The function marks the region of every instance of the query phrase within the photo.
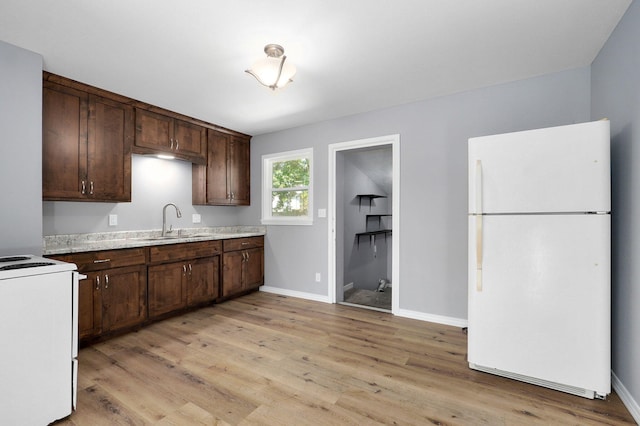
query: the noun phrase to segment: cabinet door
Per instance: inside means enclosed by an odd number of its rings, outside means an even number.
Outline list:
[[[243,270],[243,288],[246,289],[254,288],[258,287],[264,283],[264,263],[263,265],[264,254],[263,249],[259,248],[245,250],[245,259]]]
[[[111,269],[103,271],[102,296],[102,324],[103,332],[115,330],[140,324],[147,318],[147,295],[146,266],[136,266],[123,268]]]
[[[222,296],[224,297],[236,294],[243,290],[242,272],[243,268],[244,260],[243,252],[239,251],[223,253],[223,267],[222,290]]]
[[[203,164],[206,162],[207,149],[206,128],[201,126],[180,120],[174,119],[174,147],[176,155],[186,157],[195,162],[199,162]]]
[[[225,205],[229,204],[230,195],[227,170],[227,164],[230,135],[209,130],[208,135],[208,152],[206,176],[206,203],[212,205]]]
[[[230,192],[231,196],[230,203],[234,205],[250,205],[250,144],[248,140],[243,139],[236,137],[232,137],[229,145],[228,162],[228,180],[230,188]]]
[[[133,113],[133,107],[111,100],[92,95],[89,98],[88,145],[88,163],[89,197],[102,200],[131,202],[131,152],[134,132]]]
[[[149,317],[153,318],[172,311],[185,308],[187,300],[186,284],[187,278],[187,265],[184,261],[165,264],[148,267],[149,293]]]
[[[136,117],[135,134],[135,146],[169,153],[172,149],[173,127],[173,119],[166,116],[141,109],[136,109],[135,113]]]
[[[89,338],[101,334],[102,313],[101,288],[102,278],[100,273],[94,272],[92,273],[87,273],[87,278],[79,281],[78,319],[78,335],[80,340]]]
[[[82,181],[87,179],[87,135],[88,95],[83,92],[51,83],[46,83],[43,87],[43,140],[42,153],[43,171],[42,175],[43,193],[43,198],[52,200],[61,199],[82,199]]]
[[[189,306],[212,301],[218,297],[219,283],[219,257],[198,259],[188,263],[188,273],[189,275],[187,293]]]

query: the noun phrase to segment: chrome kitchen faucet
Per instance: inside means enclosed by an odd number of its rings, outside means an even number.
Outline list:
[[[167,233],[171,232],[171,227],[168,231],[167,229],[166,224],[166,213],[167,207],[172,206],[176,209],[177,218],[181,218],[182,215],[180,209],[173,203],[167,203],[163,208],[163,220],[162,233],[162,237],[168,236],[167,235]]]

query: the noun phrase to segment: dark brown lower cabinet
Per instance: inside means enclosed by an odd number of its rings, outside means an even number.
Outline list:
[[[223,265],[222,280],[222,297],[227,298],[257,288],[264,283],[264,237],[249,237],[236,239],[224,240],[223,245],[223,256],[222,261]]]
[[[211,302],[218,297],[219,281],[219,256],[151,266],[148,269],[149,291],[149,317],[153,318],[188,307]]]
[[[147,316],[147,307],[146,303],[147,291],[146,266],[133,266],[102,271],[97,277],[101,277],[101,283],[95,287],[100,287],[102,325],[100,333],[107,333],[135,326],[143,323]],[[94,310],[97,303],[94,302]]]
[[[149,315],[151,319],[162,317],[170,313],[179,311],[188,307],[212,302],[219,297],[219,269],[221,246],[221,241],[211,241],[155,246],[150,248],[150,263],[159,263],[148,266]]]
[[[187,283],[187,306],[194,306],[203,303],[209,302],[219,297],[219,256],[214,257],[198,259],[189,264],[189,279]]]
[[[186,305],[186,264],[182,262],[176,262],[172,263],[152,266],[148,267],[149,298],[149,317],[152,318],[160,316],[164,314],[184,308]]]
[[[79,340],[84,342],[109,333],[137,326],[145,322],[147,318],[147,283],[146,250],[142,248],[101,251],[64,255],[51,257],[64,261],[74,263],[78,266],[79,272],[84,274],[88,277],[79,281]]]
[[[152,320],[157,320],[193,307],[236,296],[257,288],[264,283],[264,236],[223,240],[170,244],[147,247],[99,251],[53,256],[49,257],[76,264],[80,272],[88,277],[79,281],[79,339],[82,344],[105,338],[113,333],[142,326]]]

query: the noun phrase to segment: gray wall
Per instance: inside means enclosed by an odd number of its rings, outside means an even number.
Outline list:
[[[0,255],[31,254],[40,255],[42,251],[42,168],[41,163],[42,127],[42,56],[0,41],[0,128],[2,132],[2,140],[0,144],[0,195],[2,202],[0,209]]]
[[[219,206],[193,206],[191,189],[192,169],[191,163],[175,160],[163,160],[152,157],[134,155],[132,161],[132,201],[128,203],[76,202],[43,202],[43,219],[44,235],[135,230],[162,229],[162,208],[166,203],[173,202],[179,207],[182,213],[182,218],[178,219],[173,209],[168,210],[168,222],[175,228],[186,228],[206,226],[221,226],[244,225],[239,220],[239,213],[247,207]],[[116,214],[118,218],[118,226],[108,226],[108,214]],[[194,212],[200,214],[202,222],[198,224],[191,223]]]
[[[252,206],[243,212],[244,223],[260,223],[261,185],[258,169],[262,155],[307,147],[314,147],[314,208],[327,208],[328,144],[400,133],[400,266],[399,308],[416,312],[462,319],[467,318],[467,227],[466,223],[467,201],[467,141],[469,137],[588,121],[590,117],[590,67],[578,69],[348,117],[253,137],[251,157],[254,165],[252,181]],[[265,261],[266,284],[278,288],[328,296],[326,276],[328,251],[327,223],[325,218],[316,218],[313,226],[268,226]],[[322,272],[322,283],[314,282],[314,272]]]
[[[612,288],[613,370],[636,402],[636,416],[640,416],[640,322],[640,176],[637,169],[640,162],[640,5],[637,1],[632,3],[614,32],[592,65],[592,119],[608,117],[611,121],[612,144],[611,148],[612,170]]]

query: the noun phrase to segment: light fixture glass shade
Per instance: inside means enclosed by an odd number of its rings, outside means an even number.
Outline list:
[[[264,47],[267,57],[256,61],[250,69],[245,71],[253,76],[263,85],[272,89],[281,88],[291,81],[296,72],[296,67],[292,63],[287,61],[287,57],[283,55],[284,51],[281,46],[271,44]]]

